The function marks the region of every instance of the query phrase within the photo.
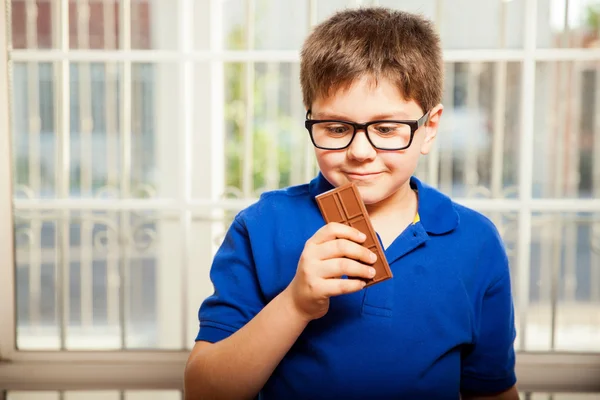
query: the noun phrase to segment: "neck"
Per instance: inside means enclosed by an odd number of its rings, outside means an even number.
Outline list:
[[[408,181],[402,186],[396,192],[385,199],[375,204],[366,205],[366,208],[371,218],[379,218],[388,216],[399,212],[403,214],[408,213],[412,215],[416,214],[418,205],[417,196],[410,186],[410,181]]]

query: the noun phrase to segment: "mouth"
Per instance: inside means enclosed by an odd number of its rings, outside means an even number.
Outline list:
[[[380,172],[344,172],[344,173],[349,179],[354,180],[366,180],[374,178],[380,175],[382,173]]]

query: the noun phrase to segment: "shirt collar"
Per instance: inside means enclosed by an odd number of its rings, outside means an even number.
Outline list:
[[[436,189],[422,182],[417,178],[413,176],[410,180],[411,188],[418,190],[418,212],[421,224],[428,233],[439,235],[447,233],[455,229],[458,225],[459,221],[459,217],[450,198]],[[309,183],[309,191],[313,199],[318,195],[335,187],[325,179],[321,172]]]
[[[320,171],[317,176],[310,181],[309,186],[309,190],[310,194],[313,199],[320,194],[325,192],[334,188],[334,186],[323,176]]]
[[[418,191],[418,211],[420,218],[420,222],[428,233],[439,235],[447,233],[455,229],[459,223],[459,216],[454,207],[452,200],[447,196],[436,189],[422,182],[417,178],[413,176],[410,181],[411,186]]]

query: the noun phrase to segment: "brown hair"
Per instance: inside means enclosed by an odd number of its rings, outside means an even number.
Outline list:
[[[326,97],[343,87],[348,87],[356,79],[366,75],[373,77],[375,85],[380,77],[388,78],[397,85],[406,100],[414,100],[426,112],[440,102],[443,89],[443,62],[439,36],[431,22],[419,15],[376,7],[340,11],[317,26],[306,40],[301,52],[300,82],[305,106],[309,109],[315,99],[322,96]]]

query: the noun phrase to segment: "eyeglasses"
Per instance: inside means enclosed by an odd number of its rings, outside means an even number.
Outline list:
[[[376,149],[392,151],[403,150],[411,146],[415,132],[427,121],[429,115],[429,111],[417,120],[379,120],[373,121],[363,124],[347,121],[339,120],[312,120],[308,118],[312,110],[308,110],[306,116],[305,126],[309,133],[314,146],[320,149],[331,150],[340,150],[348,147],[352,142],[358,130],[364,130],[371,145]]]

